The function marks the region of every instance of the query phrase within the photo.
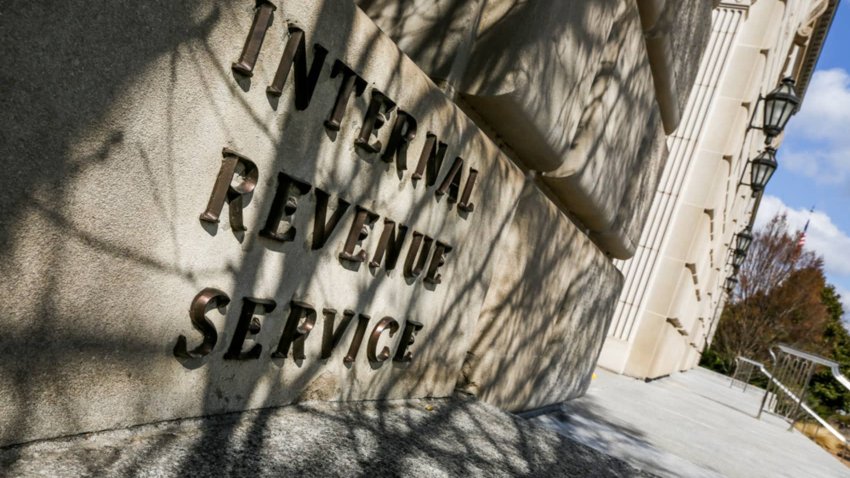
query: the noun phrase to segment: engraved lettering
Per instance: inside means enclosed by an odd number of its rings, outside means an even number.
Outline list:
[[[296,234],[296,228],[290,224],[283,233],[278,231],[281,221],[285,218],[289,219],[293,215],[297,208],[298,202],[298,198],[310,191],[311,187],[309,184],[297,180],[281,172],[278,175],[278,186],[266,221],[264,227],[259,234],[264,237],[283,242],[292,241]]]
[[[232,69],[241,74],[248,76],[252,76],[254,67],[264,40],[265,35],[271,23],[273,12],[277,9],[272,2],[265,0],[258,0],[256,3],[255,13],[252,24],[241,54],[238,61],[232,64]]]
[[[358,353],[366,331],[368,324],[370,320],[370,316],[363,314],[358,314],[358,321],[354,336],[344,360],[344,364],[352,364],[355,360]]]
[[[393,360],[397,362],[410,362],[412,359],[412,354],[406,351],[410,346],[414,344],[415,340],[415,334],[424,327],[422,324],[413,320],[407,319],[405,323],[395,355]]]
[[[307,56],[303,30],[290,25],[289,30],[290,36],[281,58],[280,62],[271,85],[267,88],[267,92],[274,96],[280,96],[290,71],[294,69],[295,106],[297,110],[305,110],[309,105],[326,58],[328,51],[318,43],[314,45],[313,60],[308,73],[307,66]]]
[[[335,131],[339,130],[350,98],[353,92],[358,98],[365,90],[367,83],[340,60],[336,60],[332,68],[331,79],[342,74],[342,79],[333,108],[328,118],[324,123],[325,126],[328,130]]]
[[[225,147],[223,153],[224,158],[206,209],[200,216],[200,220],[211,223],[218,223],[221,211],[226,200],[228,202],[231,227],[234,231],[246,231],[242,221],[243,197],[253,191],[258,181],[258,168],[250,159]],[[234,185],[233,180],[239,178],[239,182]]]
[[[387,117],[396,105],[380,91],[372,89],[371,100],[364,118],[359,136],[355,141],[355,145],[371,153],[378,153],[382,148],[382,144],[377,139],[374,143],[370,143],[372,137],[387,121]]]
[[[404,267],[404,275],[408,278],[416,278],[420,276],[427,262],[431,245],[433,239],[418,232],[414,231],[411,243],[406,259]]]
[[[206,317],[206,313],[209,308],[214,307],[223,309],[229,304],[230,300],[226,293],[214,288],[205,288],[194,297],[191,304],[189,314],[193,327],[203,335],[202,343],[189,352],[187,345],[187,338],[183,335],[179,336],[173,351],[175,356],[181,358],[200,358],[210,354],[217,342],[217,332],[213,323]]]
[[[339,259],[344,260],[358,262],[365,262],[368,256],[366,250],[354,251],[358,243],[366,239],[373,224],[378,219],[378,215],[360,206],[356,206],[356,213],[343,250],[339,255]]]
[[[395,362],[406,362],[411,360],[411,354],[405,352],[413,344],[416,332],[423,328],[422,324],[408,319],[403,327],[392,317],[386,316],[375,325],[365,343],[367,358],[370,362],[379,363],[388,360],[392,355]],[[217,332],[214,325],[204,314],[213,307],[224,309],[231,300],[223,291],[214,288],[205,288],[194,297],[190,309],[190,316],[194,327],[205,336],[202,343],[191,351],[187,350],[187,338],[181,334],[174,349],[174,355],[179,358],[203,358],[211,353],[217,341]],[[244,351],[245,343],[249,336],[255,336],[261,332],[262,325],[257,315],[266,315],[274,311],[276,304],[274,300],[243,297],[243,305],[230,344],[223,358],[227,360],[242,360],[259,359],[263,346],[255,341],[248,351]],[[344,310],[340,324],[335,323],[337,312],[334,308],[323,308],[324,321],[320,358],[327,361],[345,336],[354,317],[358,316],[357,325],[343,361],[347,366],[353,364],[363,344],[371,318],[365,313],[358,314],[350,309]],[[272,358],[291,358],[296,361],[306,359],[305,344],[316,324],[316,310],[311,304],[293,299],[290,303],[290,310],[276,349],[271,355]],[[393,338],[400,329],[402,333],[394,355],[389,345],[378,350],[379,343],[387,329],[389,338]]]
[[[435,184],[447,150],[447,144],[439,141],[434,134],[428,133],[415,171],[412,176],[412,180],[420,180],[425,174],[426,183],[426,187],[430,187]]]
[[[427,273],[423,281],[436,285],[441,283],[443,277],[439,273],[439,268],[445,264],[445,257],[453,248],[436,240],[435,249]]]
[[[376,268],[380,267],[386,253],[386,261],[385,270],[392,270],[395,268],[402,250],[403,243],[407,232],[407,226],[399,224],[398,229],[398,233],[396,233],[396,226],[395,222],[389,219],[384,219],[384,226],[371,262],[370,267]]]
[[[336,309],[326,308],[323,309],[324,321],[321,354],[320,358],[324,360],[330,358],[333,350],[341,341],[351,321],[356,314],[354,311],[348,309],[344,310],[342,320],[338,326],[334,328],[336,313]]]
[[[243,345],[249,333],[256,336],[260,329],[259,321],[254,316],[255,313],[262,315],[272,312],[276,306],[275,301],[271,300],[246,297],[243,300],[243,306],[229,347],[223,358],[226,360],[242,360],[255,359],[259,358],[262,350],[262,346],[256,342],[248,352],[243,351]]]
[[[469,213],[473,212],[475,206],[470,201],[471,193],[475,183],[478,173],[478,171],[474,169],[470,169],[464,189],[457,207],[461,211]]]
[[[378,342],[382,334],[385,330],[389,329],[389,336],[393,337],[400,327],[397,321],[390,317],[385,317],[378,322],[370,335],[367,345],[367,357],[370,362],[382,362],[388,359],[391,354],[390,348],[388,346],[384,346],[381,352],[377,353],[377,348]]]
[[[453,203],[457,201],[462,173],[463,159],[459,157],[456,157],[449,171],[438,188],[435,192],[435,196],[442,196],[448,192],[448,202]]]
[[[415,138],[417,129],[417,121],[409,113],[399,110],[396,116],[396,119],[388,141],[386,149],[382,156],[382,161],[390,163],[395,155],[396,167],[399,172],[407,170],[407,151],[409,143]]]
[[[294,300],[290,302],[290,312],[278,345],[276,351],[272,353],[272,358],[287,358],[291,347],[294,360],[302,360],[306,358],[304,351],[304,343],[307,337],[315,325],[316,319],[316,312],[313,306],[307,303]]]
[[[338,223],[349,207],[349,203],[340,198],[337,199],[337,207],[329,219],[327,216],[327,212],[330,195],[318,188],[315,188],[316,203],[312,244],[312,249],[315,250],[322,248],[325,244]]]

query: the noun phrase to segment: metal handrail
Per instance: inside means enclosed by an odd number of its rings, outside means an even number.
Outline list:
[[[839,365],[833,361],[820,356],[799,350],[783,344],[777,344],[772,347],[770,351],[774,361],[776,356],[772,349],[777,348],[781,351],[801,357],[811,362],[830,367]]]
[[[843,386],[850,392],[850,380],[842,374],[837,363],[834,365],[829,367],[834,378]]]
[[[736,358],[736,361],[742,361],[756,366],[763,367],[763,366],[764,365],[757,361],[749,359],[745,357],[740,356]]]
[[[800,403],[800,407],[820,424],[825,429],[842,442],[842,444],[847,445],[848,441],[842,434],[833,427],[806,404],[801,402],[795,394],[777,379],[766,369],[762,363],[743,357],[736,357],[736,362],[744,362],[754,366],[781,390],[793,400]],[[850,388],[850,380],[841,375],[839,370],[838,374],[841,378],[839,380],[844,386]],[[830,368],[835,377],[837,366],[836,364],[836,369]]]

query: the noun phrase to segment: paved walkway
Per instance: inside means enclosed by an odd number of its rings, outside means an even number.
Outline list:
[[[348,403],[313,403],[213,417],[161,423],[40,442],[0,450],[0,477],[159,476],[300,476],[367,476],[372,477],[419,476],[650,477],[850,477],[850,472],[841,463],[776,417],[754,418],[761,396],[755,388],[744,394],[740,388],[729,389],[729,380],[702,369],[647,383],[601,371],[586,396],[562,405],[560,409],[526,420],[473,400],[462,399]]]
[[[0,449],[0,477],[231,477],[494,477],[622,477],[647,476],[622,461],[568,439],[558,433],[471,399],[346,403],[306,403],[302,405],[136,427]]]
[[[565,403],[560,409],[534,417],[532,421],[552,428],[573,439],[599,450],[625,460],[639,469],[662,477],[784,477],[825,478],[850,477],[850,470],[831,455],[797,431],[788,431],[788,423],[777,417],[765,414],[760,421],[755,418],[761,399],[761,390],[750,387],[745,394],[740,387],[730,388],[728,378],[703,369],[697,369],[648,383],[603,371],[597,371],[597,377],[584,397]]]

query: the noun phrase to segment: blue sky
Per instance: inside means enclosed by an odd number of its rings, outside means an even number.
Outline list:
[[[778,152],[779,168],[767,188],[765,196],[757,217],[757,226],[764,223],[779,211],[785,211],[793,228],[801,229],[811,215],[806,247],[824,257],[827,279],[839,289],[845,308],[845,320],[850,319],[850,1],[846,0],[841,3],[805,98],[802,109],[791,121],[786,130],[784,141]],[[810,215],[808,210],[815,205],[815,213]]]

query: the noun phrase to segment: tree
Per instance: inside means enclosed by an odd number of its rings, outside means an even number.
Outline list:
[[[789,232],[785,215],[777,215],[763,229],[756,231],[748,255],[739,272],[739,283],[722,314],[712,346],[705,356],[705,362],[713,362],[713,366],[728,374],[738,355],[762,361],[769,360],[769,346],[781,342],[817,353],[823,349],[823,332],[829,315],[821,297],[825,284],[822,260],[812,252],[802,250],[798,245],[799,234]]]
[[[840,297],[833,286],[828,284],[822,291],[822,301],[828,312],[828,318],[823,335],[823,340],[825,348],[824,355],[839,363],[842,373],[847,374],[850,370],[850,334],[843,325],[842,320],[844,312]],[[839,410],[847,411],[850,406],[850,392],[840,385],[832,376],[831,371],[821,368],[812,378],[810,400],[817,413],[827,418],[834,417]]]
[[[703,353],[701,365],[728,374],[733,371],[735,357],[742,356],[770,364],[769,348],[776,343],[782,343],[823,356],[837,362],[845,375],[850,375],[850,334],[842,322],[844,312],[840,296],[832,285],[825,282],[822,259],[813,253],[804,251],[799,246],[799,234],[789,233],[785,215],[777,215],[761,230],[756,232],[748,256],[739,272],[739,283],[722,314],[712,346]],[[807,400],[820,415],[826,418],[838,418],[838,410],[850,411],[850,393],[833,378],[830,369],[819,367],[812,379]]]

